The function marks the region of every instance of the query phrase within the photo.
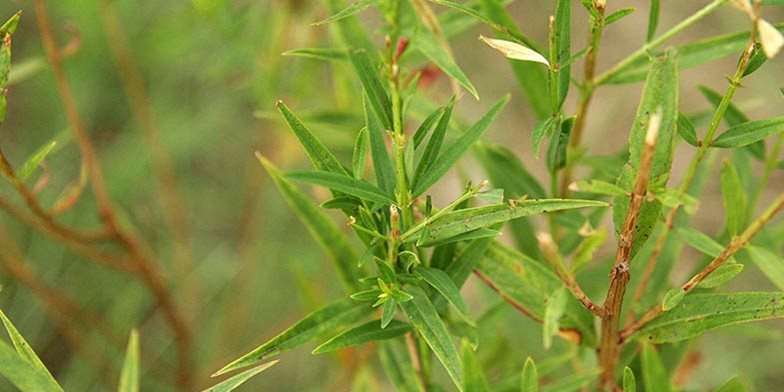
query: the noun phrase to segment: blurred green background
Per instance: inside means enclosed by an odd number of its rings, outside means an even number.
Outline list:
[[[354,136],[361,126],[360,88],[347,65],[281,56],[283,51],[303,47],[329,47],[337,44],[332,30],[309,25],[328,16],[320,2],[308,0],[269,1],[217,0],[163,1],[57,0],[46,3],[58,44],[76,49],[63,61],[79,110],[94,141],[111,196],[125,219],[147,242],[194,334],[196,387],[203,388],[215,382],[209,374],[272,336],[315,308],[338,297],[340,289],[334,272],[252,155],[258,149],[284,169],[306,167],[305,157],[274,111],[274,101],[282,98],[347,163]],[[129,329],[139,327],[144,355],[143,390],[172,390],[176,360],[169,329],[147,288],[137,278],[92,264],[2,213],[0,219],[44,283],[79,306],[103,317],[116,339],[108,338],[42,301],[38,289],[25,286],[1,272],[0,304],[68,391],[113,390]],[[80,160],[41,42],[32,1],[4,0],[0,5],[0,20],[24,10],[14,41],[7,119],[0,127],[0,148],[16,166],[42,145],[56,138],[59,147],[47,160],[49,183],[40,193],[42,204],[49,205],[79,176]],[[467,95],[457,105],[458,118],[469,121],[510,88],[514,99],[485,139],[513,148],[530,170],[545,179],[544,163],[533,159],[529,139],[535,119],[526,107],[505,60],[475,39],[489,29],[480,26],[457,36],[452,42],[458,62],[478,88],[481,102]],[[698,342],[706,348],[688,387],[713,388],[735,373],[749,375],[761,391],[783,383],[781,323],[773,323],[773,331],[747,327],[713,333]],[[250,381],[244,390],[381,390],[388,387],[379,375],[360,370],[350,357],[335,355],[311,356],[306,348],[287,353],[280,364]],[[493,357],[521,365],[526,356],[545,359],[538,324],[501,305],[477,331],[488,343],[479,354],[493,380],[520,370],[493,365]],[[594,154],[609,154],[623,148],[641,86],[636,84],[598,90],[587,126],[586,147]],[[186,269],[178,267],[179,254],[166,218],[150,152],[142,132],[156,131],[175,171],[174,182],[166,187],[179,189],[187,239]],[[752,77],[735,100],[753,120],[782,114],[782,55]],[[606,29],[598,69],[605,69],[644,43],[648,2],[609,1],[610,10],[634,5],[639,11]],[[722,91],[737,59],[730,58],[683,72],[681,79],[681,110],[690,114],[710,107],[694,86],[701,83]],[[745,16],[727,6],[675,38],[675,43],[748,28]],[[529,36],[544,43],[548,18],[554,6],[548,2],[518,0],[509,10]],[[711,235],[723,222],[719,184],[711,182],[695,223]],[[78,227],[98,227],[95,201],[88,191],[60,221]],[[661,32],[706,2],[663,1]],[[498,300],[483,286],[471,282],[464,291],[474,309],[490,309]],[[421,96],[440,105],[450,96],[449,85],[442,75]],[[379,47],[384,43],[375,9],[361,15]],[[462,190],[454,175],[444,182],[436,204]],[[586,25],[576,22],[573,47],[583,48]],[[678,177],[692,152],[678,150],[674,179]],[[733,347],[735,333],[752,334],[753,346]],[[784,177],[779,169],[771,181],[771,195],[784,189]],[[767,285],[752,271],[737,287]],[[589,287],[603,287],[607,271],[596,269]],[[484,174],[469,161],[462,166],[469,177],[480,180]],[[784,19],[780,7],[768,7],[772,22]],[[142,79],[129,89],[123,78],[138,72]],[[10,186],[3,182],[2,196],[20,202]],[[585,11],[575,3],[575,21],[588,20]],[[110,47],[132,54],[119,62]],[[557,342],[550,355],[572,349]],[[574,97],[569,98],[566,113],[574,111]],[[149,109],[149,123],[139,114]]]

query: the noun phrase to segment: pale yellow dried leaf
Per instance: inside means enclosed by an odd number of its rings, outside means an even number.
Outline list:
[[[775,27],[765,20],[760,19],[758,24],[759,36],[766,57],[773,58],[781,49],[784,44],[784,36]]]
[[[537,52],[527,47],[513,42],[504,40],[487,38],[482,35],[478,38],[491,47],[499,51],[508,58],[517,60],[537,62],[547,65],[549,68],[549,63],[547,59]]]
[[[737,8],[738,8],[746,14],[751,18],[753,19],[754,17],[754,12],[752,7],[749,1],[747,0],[731,0],[731,4]]]

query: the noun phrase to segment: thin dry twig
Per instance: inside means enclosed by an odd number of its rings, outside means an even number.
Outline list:
[[[137,237],[124,229],[120,223],[105,184],[96,153],[80,115],[62,66],[62,54],[55,41],[43,0],[35,0],[36,17],[47,57],[54,74],[56,83],[67,117],[72,129],[88,173],[92,190],[97,202],[100,216],[109,230],[115,234],[118,242],[130,256],[130,261],[154,295],[173,331],[179,358],[178,383],[181,390],[191,390],[193,378],[192,367],[192,338],[188,327],[172,298],[156,264],[146,253]]]

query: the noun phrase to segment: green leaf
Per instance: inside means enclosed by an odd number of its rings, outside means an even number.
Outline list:
[[[322,338],[358,321],[370,314],[372,309],[364,303],[359,303],[350,299],[345,299],[326,306],[308,315],[280,334],[243,356],[233,361],[215,373],[214,377],[231,371],[249,366],[304,344],[312,340]]]
[[[443,322],[440,318],[435,308],[426,295],[422,290],[415,286],[411,286],[407,288],[413,296],[413,300],[399,304],[401,308],[411,321],[412,324],[435,354],[444,367],[457,388],[462,391],[463,380],[460,357]]]
[[[567,64],[567,60],[571,58],[571,0],[558,0],[555,13],[555,26],[554,26],[556,50],[555,73],[558,87],[557,92],[557,100],[554,105],[556,110],[560,110],[567,96],[571,80],[571,67]]]
[[[637,9],[633,8],[623,8],[607,16],[604,20],[604,24],[607,25],[611,24],[633,13]]]
[[[396,320],[392,320],[384,329],[380,328],[378,320],[374,320],[350,329],[330,339],[313,350],[312,354],[319,354],[333,351],[370,342],[391,339],[401,336],[409,332],[411,328],[409,324]]]
[[[661,188],[652,190],[654,198],[663,205],[667,207],[674,208],[677,206],[682,206],[684,211],[689,215],[692,215],[696,212],[699,205],[699,200],[687,193],[681,194],[676,189],[668,188]]]
[[[555,117],[550,116],[537,122],[532,132],[532,143],[534,151],[534,156],[538,158],[540,147],[544,137],[552,132],[552,130],[557,122]]]
[[[340,230],[333,221],[329,219],[319,207],[285,178],[273,164],[258,152],[257,157],[270,175],[288,203],[294,210],[308,230],[326,252],[336,267],[345,287],[351,292],[357,290],[358,286],[359,273],[354,262],[359,258],[347,238]]]
[[[416,269],[415,272],[418,276],[422,277],[428,284],[434,288],[464,316],[468,316],[468,310],[458,288],[450,277],[442,270],[423,266]]]
[[[355,179],[362,179],[364,174],[367,157],[368,141],[367,128],[362,128],[358,134],[355,143],[352,158],[352,167]]]
[[[727,282],[742,272],[744,268],[743,264],[736,263],[722,264],[696,286],[700,288],[712,288],[717,287]]]
[[[341,49],[327,48],[300,48],[287,51],[282,53],[281,56],[286,56],[307,58],[320,60],[335,61],[344,61],[348,59],[347,51]]]
[[[40,369],[21,354],[15,351],[4,341],[0,341],[0,372],[3,376],[20,390],[24,392],[61,392],[62,388],[47,374],[42,373]]]
[[[761,270],[766,277],[780,289],[784,291],[784,259],[767,249],[755,246],[750,246],[745,248],[754,264]]]
[[[548,147],[548,151],[546,164],[550,172],[554,173],[566,166],[566,155],[572,129],[576,118],[573,116],[560,122],[560,132],[554,133],[549,146]]]
[[[118,389],[119,392],[139,392],[140,376],[140,361],[138,333],[135,329],[131,331],[120,377],[120,383]]]
[[[668,290],[663,300],[662,305],[662,310],[666,312],[674,308],[682,301],[686,294],[684,290],[679,287]]]
[[[428,242],[453,237],[474,230],[491,226],[495,224],[526,216],[548,212],[571,209],[590,207],[603,207],[608,205],[600,201],[567,199],[542,199],[538,200],[525,200],[493,205],[463,209],[449,212],[438,218],[428,225],[429,231]]]
[[[365,119],[370,141],[371,154],[376,180],[379,187],[389,193],[394,192],[396,185],[395,169],[386,146],[384,132],[379,123],[376,115],[371,109],[371,105],[367,96],[365,96],[364,103],[364,109]]]
[[[22,181],[25,181],[38,167],[41,163],[48,155],[56,145],[56,141],[52,141],[38,149],[35,153],[28,158],[17,173],[17,178]]]
[[[677,130],[682,139],[688,143],[693,146],[698,147],[700,143],[697,136],[695,127],[690,118],[679,111],[677,122]]]
[[[451,117],[455,101],[455,97],[453,95],[452,97],[445,107],[443,114],[440,118],[438,123],[435,128],[416,167],[412,182],[417,183],[424,173],[433,165],[439,154]]]
[[[415,243],[419,247],[430,247],[439,246],[452,243],[464,241],[469,241],[474,239],[487,238],[494,238],[502,234],[500,231],[488,228],[482,228],[474,230],[456,236],[445,238],[439,238],[431,240],[429,238],[429,232],[426,228],[422,233],[422,237]]]
[[[777,117],[775,118],[746,122],[729,128],[715,139],[710,146],[714,147],[725,148],[730,148],[746,146],[761,140],[767,137],[784,131],[784,117]]]
[[[203,391],[204,392],[229,392],[234,390],[252,377],[268,369],[278,363],[280,360],[274,360],[254,368],[242,372],[218,384]]]
[[[658,25],[660,10],[660,0],[651,0],[651,4],[650,8],[648,28],[646,38],[646,42],[651,42],[655,36],[656,30]]]
[[[461,85],[477,99],[479,99],[478,92],[472,83],[465,74],[455,62],[451,54],[444,49],[439,43],[435,35],[426,28],[420,29],[412,42],[412,47],[418,50],[435,64],[440,69],[446,74]]]
[[[380,189],[369,183],[364,181],[347,175],[328,172],[299,171],[284,174],[286,178],[293,181],[321,185],[336,191],[348,194],[366,200],[376,202],[383,204],[393,204],[394,200]]]
[[[422,175],[420,179],[413,186],[412,197],[416,198],[420,196],[446,174],[449,170],[468,150],[481,136],[486,129],[499,113],[509,100],[509,95],[507,94],[494,104],[482,118],[473,125],[462,135],[444,150],[444,151]]]
[[[372,64],[368,54],[364,49],[351,49],[348,53],[352,64],[359,78],[367,96],[368,101],[373,109],[383,128],[389,130],[393,129],[392,120],[391,101],[382,81],[379,77],[379,72]]]
[[[492,184],[496,187],[504,190],[508,198],[519,198],[525,196],[532,198],[542,198],[546,196],[546,193],[539,182],[524,166],[518,157],[510,150],[505,146],[496,144],[492,145],[481,142],[476,144],[477,157],[488,176]]]
[[[403,392],[424,392],[425,390],[421,383],[421,379],[414,368],[410,357],[407,350],[397,349],[396,346],[404,346],[403,342],[393,341],[381,341],[378,352],[380,361],[389,379],[394,385],[396,390]]]
[[[662,392],[671,391],[672,389],[667,372],[654,346],[649,343],[643,343],[641,359],[641,363],[643,382],[645,391],[660,391]]]
[[[606,240],[606,230],[602,228],[592,233],[583,240],[575,251],[574,255],[572,258],[571,270],[575,273],[579,271],[593,261],[593,256]]]
[[[735,237],[744,228],[746,216],[746,195],[737,170],[730,160],[724,160],[721,172],[721,184],[728,232]]]
[[[350,298],[356,301],[373,301],[377,300],[379,296],[384,292],[378,289],[371,289],[369,290],[365,290],[351,294]]]
[[[736,376],[729,380],[724,384],[714,391],[716,392],[745,392],[749,390],[747,385],[741,377]]]
[[[337,21],[334,25],[331,25],[336,27],[341,39],[348,47],[358,49],[363,49],[372,57],[371,61],[376,62],[381,61],[374,43],[368,32],[355,16],[349,16]],[[338,13],[347,7],[345,0],[325,0],[326,7],[330,13],[334,14]]]
[[[471,345],[467,339],[461,339],[462,361],[464,380],[464,386],[463,390],[474,392],[489,392],[490,389],[483,371],[482,372],[481,364],[477,358]]]
[[[446,272],[455,283],[458,288],[463,286],[476,265],[484,256],[493,239],[488,237],[473,240],[468,243],[454,260],[450,259],[451,263],[446,266]]]
[[[334,156],[321,142],[294,114],[285,104],[283,101],[278,101],[277,108],[301,144],[313,165],[317,170],[336,173],[349,174],[346,170],[337,160]]]
[[[677,47],[678,57],[678,68],[682,70],[705,64],[724,57],[742,52],[749,40],[749,31],[745,30],[740,32],[716,36],[694,42]],[[638,82],[644,80],[649,68],[648,57],[642,57],[619,69],[600,83],[603,84],[617,84]],[[784,31],[784,23],[773,25],[780,31]],[[650,55],[654,57],[661,55],[661,52],[655,52]]]
[[[438,107],[425,119],[417,130],[414,134],[413,138],[414,144],[414,148],[418,149],[420,145],[427,135],[435,123],[440,120],[446,109],[445,107]]]
[[[756,42],[754,48],[750,57],[747,65],[743,73],[743,78],[751,74],[760,68],[768,59],[762,47],[762,43]]]
[[[627,197],[628,192],[614,184],[599,180],[580,180],[569,186],[572,191],[597,194],[619,197]]]
[[[746,322],[784,317],[784,292],[754,292],[752,293],[727,293],[693,294],[686,296],[677,307],[663,314],[644,325],[641,331],[643,337],[656,344],[679,341],[692,338],[708,331],[729,325]]]
[[[678,109],[678,71],[674,51],[667,51],[663,57],[655,59],[648,75],[629,138],[629,162],[622,170],[617,182],[618,186],[631,194],[638,172],[646,133],[651,116],[660,109],[662,116],[648,184],[649,189],[664,186],[669,178],[674,150],[675,132]],[[632,241],[630,258],[634,257],[641,247],[653,233],[655,226],[659,221],[662,206],[659,201],[644,202],[640,210]],[[613,198],[613,219],[617,238],[626,218],[630,196]]]
[[[393,320],[393,318],[397,310],[397,301],[393,298],[388,298],[384,303],[382,307],[380,326],[381,329],[385,329]]]
[[[18,11],[7,21],[0,27],[0,35],[10,34],[14,34],[16,29],[18,25],[18,22],[21,16],[22,11]]]
[[[724,251],[725,247],[714,240],[705,234],[695,229],[682,227],[675,229],[676,235],[692,247],[706,255],[716,258]],[[730,262],[735,262],[734,258],[730,258]]]
[[[593,368],[583,372],[565,377],[559,380],[555,383],[542,388],[542,392],[571,392],[580,390],[596,379],[601,373],[601,369],[597,368]]]
[[[538,392],[539,388],[538,373],[536,365],[533,359],[529,356],[526,360],[523,368],[521,380],[521,392]]]
[[[545,351],[550,349],[552,343],[552,339],[559,331],[559,322],[565,310],[567,297],[567,291],[564,286],[556,291],[548,298],[543,320],[543,339]]]
[[[18,358],[27,363],[29,369],[22,372],[26,374],[29,370],[38,374],[30,381],[42,387],[41,391],[63,391],[46,367],[29,344],[2,310],[0,310],[0,317],[18,355]],[[13,360],[6,358],[6,353],[0,352],[3,364],[0,365],[3,374],[18,387],[23,390],[37,390],[22,388],[13,377],[9,376],[4,370],[8,368],[15,368],[19,365]],[[8,346],[3,343],[2,349],[5,350]]]
[[[738,109],[731,101],[726,108],[723,118],[730,127],[735,126],[749,121],[749,118]],[[701,92],[717,111],[719,106],[720,106],[723,99],[723,95],[705,86],[699,85],[698,87]],[[765,157],[765,150],[764,141],[758,141],[746,147],[754,156],[763,161]]]
[[[348,17],[358,13],[362,11],[366,8],[378,2],[378,0],[358,0],[353,3],[339,12],[327,18],[311,24],[313,26],[317,26],[341,20]]]
[[[623,392],[636,392],[636,380],[633,371],[628,366],[624,368],[623,377]]]

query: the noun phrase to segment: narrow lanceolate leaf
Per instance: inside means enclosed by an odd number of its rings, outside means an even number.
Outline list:
[[[712,147],[729,148],[740,147],[749,145],[770,136],[784,131],[784,117],[777,117],[775,118],[748,122],[735,126],[731,127],[717,137],[711,144]]]
[[[345,50],[329,48],[300,48],[291,50],[281,53],[281,56],[301,57],[320,60],[337,61],[336,60],[344,61],[348,59],[347,53]]]
[[[446,106],[430,138],[427,143],[425,148],[415,170],[412,182],[415,183],[419,180],[426,171],[429,168],[433,165],[439,154],[451,117],[455,101],[455,97],[453,96]]]
[[[349,58],[359,78],[367,96],[368,101],[373,109],[383,128],[389,130],[393,129],[392,120],[391,101],[387,92],[379,76],[379,72],[372,63],[367,52],[363,49],[355,49],[349,51]]]
[[[706,255],[713,257],[717,257],[724,249],[724,247],[709,236],[695,229],[691,228],[682,227],[675,230],[677,236],[683,240],[692,247]],[[735,262],[733,257],[730,261]]]
[[[729,281],[742,272],[744,268],[744,264],[734,263],[729,263],[720,266],[696,286],[700,288],[712,288],[717,287]]]
[[[0,311],[0,317],[5,328],[15,348],[19,358],[28,364],[30,369],[40,375],[40,380],[35,382],[43,382],[39,385],[46,385],[46,391],[63,391],[57,383],[49,371],[39,358],[33,349],[1,309]],[[15,385],[20,386],[10,378],[9,378]]]
[[[477,265],[475,271],[479,277],[519,310],[539,321],[543,320],[546,307],[546,301],[550,294],[564,286],[563,282],[548,268],[543,264],[498,243],[494,243],[488,249],[484,257]],[[567,308],[559,322],[560,330],[586,346],[595,343],[594,317],[571,296],[567,296]]]
[[[414,149],[418,149],[421,144],[436,122],[440,120],[445,111],[445,107],[438,107],[432,112],[428,116],[420,125],[417,130],[414,134],[413,139],[414,145]]]
[[[531,357],[528,357],[525,362],[522,373],[521,382],[521,392],[538,392],[539,390],[538,373],[536,365],[534,361]]]
[[[348,330],[330,339],[312,351],[313,354],[319,354],[370,342],[391,339],[401,336],[412,330],[409,324],[396,320],[391,320],[385,328],[381,328],[378,320],[373,320]]]
[[[306,343],[312,340],[321,338],[333,334],[349,325],[353,324],[371,313],[372,309],[367,303],[357,302],[351,299],[345,299],[326,306],[308,315],[289,328],[270,340],[243,356],[227,365],[215,373],[215,376],[252,365]]]
[[[18,11],[7,21],[0,27],[0,35],[10,34],[14,34],[16,29],[18,25],[18,22],[21,16],[22,12]]]
[[[28,158],[22,166],[17,172],[17,178],[23,181],[27,179],[38,167],[41,163],[48,155],[56,145],[56,141],[52,141],[38,149],[33,155]]]
[[[323,172],[304,171],[302,172],[290,172],[285,174],[285,177],[294,181],[321,185],[336,191],[348,194],[362,199],[389,205],[395,201],[380,189],[373,185],[364,181],[347,175],[327,172]]]
[[[535,126],[532,132],[532,143],[534,151],[534,155],[538,160],[541,144],[545,137],[551,133],[554,127],[557,122],[555,117],[550,116],[545,119],[539,121]]]
[[[393,192],[396,186],[396,182],[395,169],[386,146],[384,131],[379,123],[377,115],[373,111],[369,99],[365,94],[364,105],[364,114],[370,142],[371,154],[377,185],[388,193]]]
[[[0,340],[0,373],[4,377],[20,390],[26,392],[63,392],[62,388],[50,377],[42,372],[25,358],[12,349],[6,342]]]
[[[635,11],[635,8],[624,8],[612,13],[606,17],[604,22],[606,26],[607,25],[616,22],[621,19],[631,14]]]
[[[635,376],[632,370],[628,366],[624,368],[623,377],[623,392],[636,392],[636,381]]]
[[[674,308],[682,301],[686,294],[686,292],[679,287],[671,289],[666,293],[662,303],[662,310],[666,312]]]
[[[555,36],[557,67],[556,71],[557,85],[557,102],[554,104],[557,109],[561,108],[567,96],[571,80],[571,67],[567,64],[567,60],[571,58],[571,0],[559,0],[556,7],[555,16],[555,24],[554,28]]]
[[[716,388],[715,392],[747,392],[749,389],[747,385],[741,377],[736,376],[729,380],[717,389]]]
[[[645,391],[657,391],[666,392],[672,390],[667,372],[654,346],[649,343],[643,343],[643,348],[641,358],[641,362],[643,382]]]
[[[517,43],[505,40],[488,38],[480,35],[479,39],[484,42],[489,46],[499,51],[507,58],[516,60],[536,62],[543,64],[549,67],[549,61],[543,56],[534,50]]]
[[[580,180],[568,186],[573,191],[620,197],[626,197],[628,192],[614,184],[599,180]]]
[[[118,392],[139,392],[140,376],[140,360],[138,332],[134,329],[131,333],[129,339],[125,357],[120,377],[120,383],[118,388]]]
[[[722,166],[721,175],[721,184],[727,228],[729,232],[732,236],[736,236],[744,227],[745,223],[746,207],[746,195],[737,170],[730,160],[725,160]]]
[[[724,121],[731,127],[736,126],[749,121],[749,118],[738,108],[731,102],[730,102],[725,111],[723,117]],[[700,84],[698,88],[700,91],[716,110],[722,103],[723,99],[723,95],[714,90]],[[747,149],[757,158],[761,160],[765,160],[765,149],[764,140],[760,140],[745,147]]]
[[[766,277],[780,289],[784,291],[784,259],[767,249],[754,246],[750,246],[745,249],[749,254],[752,261],[763,273]]]
[[[481,364],[477,358],[471,345],[466,339],[461,340],[462,359],[464,382],[464,391],[488,392],[490,389],[483,371],[482,372]]]
[[[457,64],[449,52],[446,51],[439,43],[435,35],[427,29],[420,29],[413,43],[413,47],[417,49],[435,64],[440,69],[463,87],[476,98],[479,98],[476,88]]]
[[[360,276],[355,265],[358,256],[352,247],[348,239],[340,230],[335,223],[324,214],[323,210],[285,178],[273,164],[258,152],[257,157],[270,175],[288,203],[294,210],[313,237],[317,240],[335,265],[346,288],[351,292],[357,291]]]
[[[737,32],[708,38],[677,47],[678,53],[678,67],[682,70],[711,62],[724,57],[741,53],[749,41],[749,31]],[[644,80],[650,66],[646,56],[630,63],[600,82],[604,84],[617,84],[638,82]],[[784,23],[779,23],[774,26],[779,32],[784,31]],[[661,52],[655,52],[652,56],[659,56]]]
[[[413,365],[407,350],[404,347],[404,342],[394,341],[383,341],[379,346],[378,354],[382,366],[388,378],[394,385],[397,390],[403,392],[424,392],[425,388],[421,383],[421,379]]]
[[[418,276],[422,277],[426,282],[434,288],[461,313],[464,315],[468,315],[468,310],[458,288],[450,277],[443,271],[438,269],[426,267],[418,267],[415,272]]]
[[[430,242],[451,237],[481,228],[485,228],[495,224],[509,221],[518,218],[547,212],[588,207],[603,207],[608,205],[602,202],[589,200],[547,199],[539,200],[525,200],[487,206],[470,208],[450,212],[437,219],[428,225],[429,235],[426,240]]]
[[[321,142],[294,114],[282,101],[278,101],[277,106],[281,114],[301,144],[313,165],[317,170],[338,173],[348,174],[344,167],[340,164],[334,156]]]
[[[655,59],[648,76],[629,138],[629,160],[622,170],[617,182],[619,187],[631,194],[638,173],[644,141],[651,115],[661,109],[662,114],[655,151],[651,167],[648,188],[664,187],[669,177],[674,150],[675,130],[678,113],[678,72],[674,51],[667,51],[664,57]],[[652,233],[661,213],[662,206],[659,201],[643,202],[634,232],[630,257],[633,258]],[[625,220],[629,203],[629,196],[613,198],[613,218],[617,237]]]
[[[414,327],[420,334],[442,364],[458,389],[462,391],[463,383],[462,371],[460,358],[449,333],[439,316],[435,308],[426,295],[422,290],[415,286],[411,286],[406,288],[414,298],[410,301],[399,304],[399,305],[408,317]]]
[[[377,0],[358,0],[353,3],[347,7],[335,14],[327,18],[312,24],[314,26],[322,25],[340,20],[358,13],[370,6],[379,1]]]
[[[244,371],[218,384],[203,391],[204,392],[228,392],[232,391],[254,376],[268,369],[278,363],[280,360],[274,360],[257,367]]]
[[[569,392],[581,390],[586,387],[598,377],[601,372],[601,368],[594,368],[583,372],[565,377],[548,386],[542,388],[542,392]]]
[[[497,116],[509,100],[509,95],[507,94],[494,104],[482,118],[473,125],[462,135],[450,145],[444,149],[444,151],[422,175],[420,179],[413,185],[413,198],[419,197],[449,171],[449,170],[469,149],[481,136],[490,124]]]
[[[372,57],[371,61],[376,62],[380,61],[380,57],[373,41],[368,32],[355,16],[353,15],[336,21],[332,26],[336,26],[340,37],[343,42],[347,47],[355,49],[363,49]],[[325,0],[326,7],[331,14],[336,14],[348,7],[345,0]]]
[[[525,196],[529,198],[542,198],[546,196],[544,189],[537,179],[526,169],[518,157],[503,145],[491,145],[480,142],[476,146],[477,154],[480,162],[493,185],[498,188],[504,189],[508,198],[519,198]]]
[[[650,9],[648,29],[647,32],[646,41],[649,42],[654,38],[658,24],[659,19],[660,7],[660,0],[652,0]]]
[[[677,122],[677,130],[680,137],[692,146],[699,147],[699,141],[697,136],[695,127],[689,117],[679,112]]]
[[[694,294],[686,296],[677,307],[663,314],[646,324],[641,331],[642,338],[650,340],[654,344],[679,341],[694,337],[711,330],[734,324],[753,321],[784,317],[784,292],[755,292],[751,293],[728,293]]]
[[[355,143],[352,158],[352,169],[355,179],[362,179],[365,169],[367,158],[367,147],[368,143],[367,128],[362,128],[358,134]]]
[[[548,298],[543,321],[543,338],[544,348],[548,351],[552,343],[552,338],[559,332],[559,321],[565,310],[567,297],[567,292],[565,287],[564,287],[557,290]]]

